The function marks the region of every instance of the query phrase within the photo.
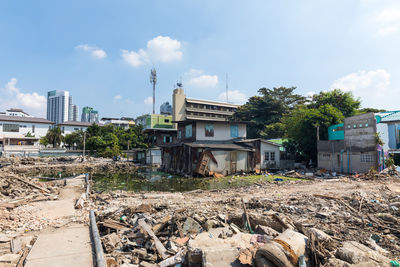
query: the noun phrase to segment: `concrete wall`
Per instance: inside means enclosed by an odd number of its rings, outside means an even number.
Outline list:
[[[185,102],[186,97],[182,88],[178,88],[173,91],[173,98],[172,96],[173,102],[173,109],[172,120],[175,121],[180,121],[185,120]],[[177,127],[175,126],[174,126],[175,128]]]
[[[319,152],[318,155],[318,168],[323,169],[334,172],[353,173],[364,173],[368,172],[372,168],[376,168],[377,151],[365,152],[355,152],[345,151],[343,152],[333,152],[335,153]]]
[[[213,137],[209,137],[205,136],[205,125],[209,123],[206,122],[205,122],[200,121],[196,122],[196,140],[204,140],[219,141],[235,139],[237,138],[231,137],[230,126],[231,125],[238,125],[238,138],[246,138],[246,124],[223,122],[210,122],[214,127],[214,135]]]
[[[0,138],[7,137],[22,137],[29,132],[36,137],[40,138],[46,135],[48,130],[51,125],[52,124],[48,124],[25,122],[16,122],[0,121]],[[3,132],[3,124],[16,124],[20,126],[19,128],[19,132]],[[33,130],[33,124],[34,126],[34,133]]]
[[[368,113],[346,118],[345,117],[344,124],[344,134],[345,146],[349,148],[352,151],[357,151],[361,152],[374,151],[376,150],[376,146],[375,135],[377,131],[376,126],[376,121],[374,113]]]
[[[280,166],[280,150],[278,146],[273,145],[263,142],[261,142],[260,150],[261,166],[262,169],[271,168],[279,168]],[[267,161],[265,158],[265,152],[275,152],[275,161],[269,160]]]

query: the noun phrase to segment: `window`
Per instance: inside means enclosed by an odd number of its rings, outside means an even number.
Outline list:
[[[78,128],[74,128],[74,131],[78,131],[80,129]]]
[[[205,136],[208,137],[214,137],[214,128],[213,124],[205,124]]]
[[[270,159],[271,161],[275,161],[275,152],[270,152]]]
[[[32,125],[32,133],[35,133],[35,125]]]
[[[275,161],[275,152],[273,151],[267,152],[269,151],[265,152],[265,159],[263,160],[268,161]]]
[[[3,126],[3,132],[19,132],[19,128],[20,128],[18,124],[10,124],[4,123]]]
[[[362,154],[361,155],[361,159],[360,159],[362,163],[372,162],[376,161],[374,159],[374,156],[372,154],[368,154],[364,153]]]
[[[368,123],[364,125],[366,126],[364,127],[368,127]]]
[[[164,136],[163,139],[164,143],[171,143],[172,141],[172,140],[171,136]]]
[[[238,130],[238,125],[231,125],[230,127],[230,131],[231,137],[235,138],[239,137]]]
[[[190,125],[186,125],[185,128],[185,137],[188,138],[192,137],[192,124],[188,124]]]
[[[182,131],[180,129],[178,132],[178,137],[177,135],[178,139],[181,139],[182,135]]]
[[[169,119],[165,119],[165,122],[168,123],[169,121]]]

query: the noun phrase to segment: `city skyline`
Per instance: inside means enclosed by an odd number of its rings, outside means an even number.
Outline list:
[[[243,2],[205,1],[201,4],[177,1],[166,3],[158,1],[141,2],[125,1],[114,3],[98,1],[54,3],[45,0],[32,3],[4,2],[0,4],[0,31],[5,37],[0,45],[0,92],[3,96],[0,102],[0,109],[21,108],[35,116],[46,117],[46,92],[54,89],[67,90],[74,96],[77,106],[99,106],[103,115],[113,117],[129,116],[134,117],[152,112],[152,87],[148,80],[150,69],[155,68],[157,72],[156,106],[171,100],[174,84],[181,81],[188,97],[225,101],[225,88],[228,81],[229,100],[241,105],[261,87],[298,86],[297,92],[304,95],[337,88],[353,92],[356,97],[361,97],[363,106],[389,109],[396,109],[395,98],[387,99],[387,95],[399,94],[400,78],[394,74],[400,71],[396,58],[399,53],[396,48],[400,38],[400,5],[395,1],[358,0],[344,1],[307,1],[299,3],[260,1]]]

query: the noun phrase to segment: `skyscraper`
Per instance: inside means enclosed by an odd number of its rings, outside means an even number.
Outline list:
[[[48,92],[47,103],[47,120],[55,122],[56,124],[64,122],[68,120],[69,118],[69,103],[72,98],[70,96],[68,91],[54,90],[55,91],[50,91]]]
[[[94,122],[98,123],[99,122],[99,118],[98,111],[93,109],[94,108],[90,107],[87,106],[82,109],[81,121],[84,122]]]

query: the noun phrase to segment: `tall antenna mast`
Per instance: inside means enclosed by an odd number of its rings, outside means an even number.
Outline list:
[[[228,99],[229,101],[228,96],[228,75],[226,72],[226,99],[227,103],[229,102]]]
[[[157,82],[157,76],[155,68],[154,67],[151,71],[150,78],[150,82],[153,86],[153,110],[152,114],[155,114],[155,86]]]

